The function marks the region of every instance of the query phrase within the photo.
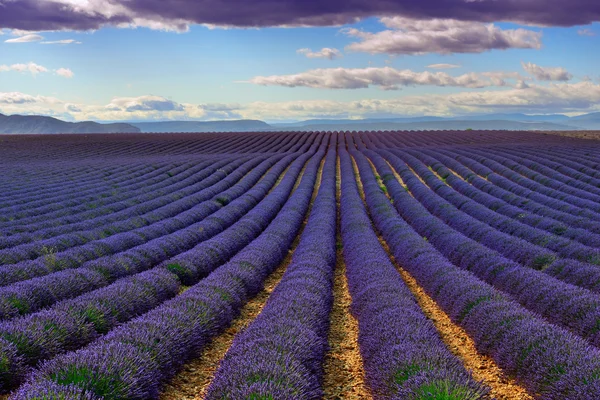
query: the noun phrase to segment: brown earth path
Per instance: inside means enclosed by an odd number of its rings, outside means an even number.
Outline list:
[[[163,389],[159,400],[198,400],[204,398],[221,361],[231,346],[236,335],[243,330],[260,314],[272,292],[279,283],[292,260],[293,253],[298,245],[320,185],[325,158],[323,158],[320,165],[308,212],[300,230],[284,260],[268,278],[265,282],[263,290],[245,304],[238,315],[226,330],[214,338],[203,350],[200,355],[189,362],[183,368]],[[298,185],[306,167],[306,164],[297,180],[294,190]]]
[[[442,340],[453,354],[461,360],[466,369],[472,373],[473,377],[489,388],[491,396],[498,400],[533,400],[532,396],[521,386],[512,379],[506,376],[502,370],[491,357],[480,354],[477,350],[474,341],[470,338],[465,330],[453,322],[450,318],[420,286],[414,278],[398,264],[391,252],[387,243],[375,229],[381,243],[409,289],[426,316],[433,322]],[[363,187],[359,177],[359,172],[356,164],[353,159],[354,168],[361,197],[365,200]],[[378,176],[375,166],[369,161],[380,186],[384,185]],[[387,191],[386,196],[391,200]]]

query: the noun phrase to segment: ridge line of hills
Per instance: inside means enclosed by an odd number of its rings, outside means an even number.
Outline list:
[[[492,114],[444,118],[427,116],[419,117],[376,118],[356,120],[352,119],[316,119],[286,123],[268,123],[258,120],[189,121],[133,122],[122,123],[68,122],[51,117],[34,115],[30,116],[15,115],[7,116],[0,113],[0,134],[48,134],[71,133],[108,133],[209,132],[277,131],[336,130],[463,130],[467,129],[482,130],[550,130],[563,131],[586,130],[600,130],[600,112],[573,117],[557,114],[543,115],[509,114]]]

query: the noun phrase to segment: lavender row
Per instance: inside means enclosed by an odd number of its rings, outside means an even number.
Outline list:
[[[580,173],[564,165],[551,161],[552,157],[544,154],[545,158],[539,157],[540,153],[534,154],[527,153],[523,155],[519,151],[515,151],[509,147],[500,149],[490,149],[492,154],[505,158],[508,163],[515,166],[515,170],[526,172],[531,179],[551,188],[559,190],[567,184],[569,190],[575,190],[579,193],[583,192],[591,198],[597,200],[600,193],[600,179],[596,179]]]
[[[3,223],[1,229],[3,235],[7,235],[39,229],[45,226],[52,226],[52,220],[63,217],[77,221],[77,217],[81,220],[99,215],[104,208],[110,207],[110,202],[126,201],[132,197],[141,195],[140,188],[146,188],[150,185],[159,189],[172,183],[168,177],[172,175],[176,179],[183,179],[182,171],[185,172],[196,165],[206,167],[212,163],[207,161],[201,163],[191,164],[183,164],[177,167],[171,167],[161,168],[162,172],[148,181],[140,183],[139,187],[133,188],[119,184],[112,184],[106,187],[100,187],[95,191],[75,198],[77,204],[70,208],[65,204],[71,200],[67,199],[64,203],[46,197],[50,206],[51,210],[44,210],[33,208],[27,208],[28,216],[22,215],[20,219]],[[124,187],[126,193],[119,193]],[[64,207],[59,207],[55,204],[63,205]],[[68,210],[73,211],[70,215]],[[194,172],[189,171],[188,175]]]
[[[136,305],[135,301],[126,292],[131,289],[135,293],[135,289],[128,282],[137,281],[137,277],[151,274],[161,276],[178,283],[174,289],[168,293],[171,298],[179,287],[177,276],[161,267],[148,272],[118,281],[112,285],[68,301],[57,304],[50,310],[8,323],[4,323],[5,329],[10,334],[15,331],[29,332],[30,336],[26,338],[19,338],[19,348],[29,349],[35,347],[36,351],[20,355],[23,361],[11,367],[16,371],[18,365],[21,372],[24,368],[22,364],[33,365],[41,360],[50,358],[65,351],[79,347],[95,338],[98,334],[107,332],[118,323],[124,322],[135,316],[134,311],[140,309],[143,305]],[[66,334],[57,338],[57,332],[41,330],[37,325],[27,322],[31,320],[37,321],[36,316],[55,312],[62,316],[65,310],[73,313],[73,307],[77,308],[76,315],[83,314],[86,318],[78,320],[79,324],[72,324],[65,327],[70,328]],[[123,265],[109,267],[103,271],[118,275]],[[270,180],[272,185],[286,163],[280,163],[280,169],[274,168],[272,172],[274,178]],[[90,334],[74,334],[80,331],[89,332],[91,322],[93,328]],[[298,167],[295,176],[290,175],[287,179],[293,182],[299,172]],[[136,273],[133,268],[140,267],[137,262],[128,272]],[[48,343],[59,343],[48,348],[44,345]],[[59,325],[57,330],[64,333],[64,329]],[[122,292],[114,301],[111,297],[117,295]],[[0,339],[3,331],[0,324]],[[108,306],[99,309],[98,305]],[[158,303],[149,303],[154,307]],[[120,314],[114,310],[123,310]],[[17,378],[12,377],[11,383]],[[288,160],[295,157],[291,155]],[[140,301],[144,298],[142,293]],[[132,311],[127,311],[133,307]],[[146,312],[150,308],[145,308]]]
[[[549,156],[551,160],[556,162],[556,166],[553,162],[551,167],[560,172],[565,167],[566,167],[577,172],[577,180],[586,175],[592,178],[600,179],[600,163],[597,157],[587,157],[593,155],[594,149],[586,146],[584,152],[578,151],[578,147],[570,147],[565,149],[552,146],[546,146],[544,155]],[[529,152],[529,149],[525,149]]]
[[[435,171],[445,182],[458,192],[464,195],[496,212],[518,220],[529,225],[579,242],[589,246],[600,246],[600,223],[591,221],[562,212],[553,209],[536,202],[527,200],[492,184],[481,178],[472,171],[453,159],[444,155],[426,152],[420,152],[419,154],[411,153],[419,158]]]
[[[422,163],[417,159],[409,154],[397,150],[393,152],[397,155],[428,185],[418,185],[418,191],[428,198],[428,204],[421,200],[427,207],[434,207],[434,214],[440,216],[443,220],[460,221],[457,229],[471,238],[473,234],[482,235],[491,226],[498,231],[524,240],[534,245],[548,249],[555,252],[554,259],[562,257],[595,264],[600,263],[600,253],[597,248],[590,247],[529,226],[519,221],[490,210],[476,202],[452,189],[436,176]],[[497,239],[489,239],[500,242],[504,235],[496,234]],[[416,197],[422,199],[420,195],[413,191]],[[455,223],[449,222],[451,226],[455,227]],[[444,208],[443,212],[437,209]],[[539,249],[532,248],[534,252]],[[596,245],[600,244],[600,238]]]
[[[40,393],[45,391],[56,398],[64,397],[68,394],[76,398],[157,399],[160,386],[178,370],[190,358],[201,350],[211,338],[224,329],[237,314],[246,300],[260,291],[265,278],[284,258],[303,221],[310,202],[318,168],[323,152],[319,151],[306,168],[300,184],[273,221],[268,225],[267,229],[228,262],[182,294],[147,313],[115,329],[100,340],[79,351],[62,355],[42,364],[29,378],[27,383],[11,396],[12,399],[33,399]]]
[[[75,349],[92,340],[100,333],[105,333],[117,324],[127,321],[137,314],[128,311],[128,300],[137,311],[143,304],[136,306],[132,298],[124,293],[132,287],[128,282],[136,280],[138,276],[158,274],[178,283],[174,289],[179,288],[179,280],[175,274],[167,271],[162,267],[144,273],[118,281],[112,285],[68,301],[57,304],[50,310],[4,324],[8,330],[29,332],[30,336],[26,338],[19,338],[20,347],[35,347],[37,351],[32,354],[20,354],[21,363],[12,365],[12,369],[23,371],[23,365],[33,365],[41,360],[50,358],[71,349]],[[63,327],[59,324],[57,331],[64,333],[66,328],[70,328],[63,336],[57,337],[57,332],[40,330],[36,324],[31,325],[28,321],[33,320],[39,315],[56,312],[60,315],[64,314],[64,310],[72,311],[73,304],[82,306],[81,312],[88,318],[81,319],[70,325]],[[110,274],[114,277],[123,274],[124,267],[128,273],[135,273],[145,264],[136,259],[130,266],[121,264],[113,265],[109,264],[105,265],[105,269],[98,269],[103,275]],[[285,162],[280,162],[277,169],[275,166],[271,172],[271,179],[266,179],[272,185],[290,160],[296,157],[290,154]],[[301,169],[303,162],[299,162],[298,167],[287,175],[287,180],[293,183]],[[54,343],[60,339],[59,345],[46,348],[45,343]],[[116,310],[123,310],[116,319],[112,317]],[[120,292],[124,292],[116,300],[112,300],[110,296],[114,296]],[[147,311],[159,303],[149,302],[152,307],[143,309]],[[14,383],[16,378],[12,377],[6,384]],[[101,309],[96,308],[98,304],[108,306]],[[251,197],[259,195],[256,189]],[[80,331],[89,332],[89,334],[76,333]],[[169,290],[169,297],[175,294]],[[0,324],[0,337],[2,337],[2,329]],[[141,293],[140,301],[145,295]],[[264,186],[263,191],[269,188]],[[301,158],[306,159],[307,154]]]
[[[357,317],[359,326],[358,339],[367,381],[376,399],[466,398],[471,399],[486,399],[486,389],[472,378],[461,363],[444,344],[432,322],[426,317],[379,242],[359,194],[350,158],[347,152],[341,151],[340,156],[342,176],[341,211],[341,229],[349,289],[352,297],[352,312]],[[365,191],[380,190],[376,183],[366,181]]]
[[[562,209],[566,211],[577,210],[574,215],[580,215],[597,221],[600,220],[600,206],[597,202],[586,199],[570,194],[552,189],[529,179],[503,165],[499,162],[493,159],[494,157],[490,155],[484,157],[474,151],[469,151],[467,155],[487,167],[501,176],[509,180],[513,186],[510,190],[518,194],[526,189],[535,193],[537,197],[541,196],[558,200],[559,204],[564,205]],[[496,177],[493,173],[487,176],[488,181],[496,184]],[[466,155],[463,149],[452,149],[455,152],[462,155]]]
[[[119,233],[102,239],[85,243],[79,246],[69,247],[84,239],[77,236],[58,242],[66,246],[66,250],[57,253],[49,252],[34,260],[28,260],[9,265],[0,265],[0,286],[2,286],[66,269],[76,268],[85,262],[109,255],[118,253],[164,235],[181,229],[207,216],[205,208],[193,206],[197,203],[195,199],[185,199],[174,206],[166,206],[167,210],[163,210],[162,215],[172,209],[172,212],[182,211],[179,218],[172,218],[158,221],[151,225],[128,232]],[[239,172],[231,175],[231,180],[223,179],[227,173],[213,174],[211,179],[215,182],[222,180],[219,184],[207,187],[199,195],[201,200],[207,200],[219,194],[223,190],[222,186],[229,187],[244,174]],[[3,252],[14,257],[23,256],[15,250],[10,249]],[[42,253],[48,247],[41,247]]]
[[[223,205],[223,201],[219,201],[218,195],[222,192],[214,187],[209,187],[204,192],[205,199],[217,197],[214,202],[202,203],[185,212],[182,219],[173,218],[160,221],[148,227],[139,229],[135,232],[127,232],[115,235],[99,241],[90,243],[55,254],[50,254],[35,260],[21,262],[16,264],[0,266],[0,286],[4,286],[36,277],[67,269],[78,268],[85,262],[101,258],[104,256],[122,253],[126,250],[145,244],[156,244],[153,240],[159,239],[167,232],[177,232],[189,225],[200,220],[215,211]],[[227,188],[232,182],[224,178],[219,185],[224,184]],[[233,174],[232,178],[241,178]]]
[[[131,168],[123,173],[120,179],[113,179],[109,182],[106,178],[97,184],[75,188],[72,192],[67,191],[60,187],[55,188],[52,195],[41,193],[39,195],[39,200],[11,206],[4,207],[6,217],[7,221],[2,222],[3,227],[19,224],[21,220],[25,220],[29,217],[35,217],[43,214],[60,211],[62,207],[71,207],[80,206],[82,202],[103,201],[108,201],[104,198],[100,197],[100,194],[110,192],[111,188],[118,186],[124,186],[129,190],[130,185],[143,187],[143,183],[147,178],[156,179],[157,171],[161,174],[167,174],[172,167],[166,166],[161,168],[157,168],[150,166],[143,166],[136,169]],[[36,199],[30,195],[29,199],[34,200]]]
[[[19,189],[10,188],[11,184],[19,182],[8,181],[9,187],[5,188],[1,206],[5,207],[33,202],[54,196],[60,196],[70,193],[77,193],[88,188],[100,187],[128,180],[132,174],[141,176],[145,173],[159,173],[164,172],[166,166],[159,170],[144,164],[135,163],[113,167],[106,167],[96,168],[89,166],[73,169],[73,173],[66,173],[61,168],[52,175],[52,169],[37,170],[30,166],[27,171],[35,171],[35,179],[30,180],[27,187],[23,187]],[[47,182],[52,179],[56,179],[49,186]],[[20,171],[21,175],[29,175],[24,171]]]
[[[596,214],[589,210],[537,192],[520,185],[504,176],[496,173],[486,166],[481,163],[481,158],[476,159],[457,153],[457,149],[452,149],[452,151],[438,150],[437,151],[456,160],[473,171],[491,184],[513,194],[526,199],[526,201],[533,201],[558,211],[562,213],[569,214],[573,217],[578,218],[589,223],[596,223],[600,222],[600,218]],[[499,170],[503,171],[507,176],[511,176],[510,170],[506,169],[502,166],[498,166]]]
[[[79,268],[54,273],[14,284],[0,289],[0,319],[5,319],[33,312],[65,298],[77,296],[88,291],[105,286],[116,279],[145,270],[180,253],[217,234],[246,213],[262,199],[284,169],[296,156],[291,155],[278,162],[263,178],[262,176],[278,157],[274,157],[251,171],[241,182],[225,192],[221,192],[213,198],[194,207],[194,212],[198,219],[202,219],[213,213],[213,216],[184,228],[112,256],[101,257],[97,260],[85,263]],[[262,182],[251,188],[262,177]]]
[[[600,394],[600,381],[595,371],[600,367],[600,350],[590,346],[587,342],[563,329],[543,321],[489,285],[476,278],[468,271],[460,270],[440,254],[436,249],[397,214],[390,202],[378,187],[366,192],[367,201],[376,226],[381,232],[397,261],[408,271],[454,322],[462,326],[474,341],[479,352],[492,357],[495,361],[509,376],[513,376],[533,394],[542,399],[553,400],[577,400],[598,398]],[[370,166],[356,157],[364,185],[374,180]],[[391,171],[379,171],[386,185],[396,181]],[[457,251],[469,252],[469,248],[460,246],[461,242],[453,242]],[[404,200],[394,197],[394,205]],[[376,164],[377,160],[370,158]]]
[[[481,279],[489,283],[499,290],[509,294],[523,306],[543,316],[548,320],[562,326],[586,339],[595,346],[600,346],[600,335],[596,326],[600,326],[600,295],[559,280],[542,272],[527,268],[511,261],[480,243],[457,232],[432,215],[415,199],[399,185],[385,161],[375,153],[368,152],[369,157],[383,177],[397,211],[419,234],[423,236],[440,252],[457,266],[471,272]],[[366,163],[360,154],[356,157],[360,161],[359,166]],[[368,167],[362,165],[363,171]]]
[[[174,175],[174,179],[162,177],[158,177],[146,185],[142,185],[143,189],[129,190],[123,195],[117,194],[104,199],[104,206],[98,203],[98,207],[85,204],[70,208],[65,207],[48,214],[37,215],[20,221],[17,226],[2,228],[5,235],[13,235],[17,233],[39,231],[45,228],[55,228],[78,223],[90,224],[101,218],[107,219],[113,214],[122,211],[127,212],[126,210],[134,206],[139,206],[145,202],[153,201],[157,195],[164,195],[186,187],[186,183],[191,185],[207,177],[212,173],[228,163],[221,161],[219,162],[201,162],[188,168],[184,165],[185,171]],[[114,219],[108,219],[108,221],[114,221]],[[119,188],[114,188],[115,192]]]
[[[282,399],[320,399],[323,395],[321,387],[324,357],[328,346],[327,338],[330,312],[333,299],[332,279],[336,253],[336,196],[335,192],[336,166],[335,135],[331,135],[332,142],[323,167],[321,183],[306,226],[289,266],[258,317],[241,333],[236,336],[232,345],[223,359],[206,396],[206,400],[219,399],[265,398]]]
[[[266,227],[285,203],[293,189],[297,177],[300,173],[306,161],[313,154],[305,153],[298,158],[290,167],[280,184],[260,203],[238,221],[230,226],[226,231],[164,262],[164,266],[178,275],[182,282],[187,285],[197,281],[208,274],[220,264],[226,261],[234,254],[257,237]],[[313,156],[306,169],[315,169],[318,165],[316,159],[320,160],[324,154],[324,150],[320,149],[315,156]]]
[[[474,240],[481,244],[486,246],[523,265],[536,269],[544,269],[556,259],[556,255],[552,251],[531,244],[526,241],[498,231],[476,220],[468,215],[459,212],[456,208],[444,201],[425,186],[412,172],[406,164],[394,154],[382,150],[381,153],[389,162],[402,179],[404,183],[414,197],[419,200],[423,207],[441,220],[453,229]]]
[[[576,199],[582,204],[587,204],[587,202],[598,202],[600,196],[593,193],[595,188],[591,187],[586,190],[579,189],[566,184],[567,179],[560,173],[550,170],[550,175],[531,170],[522,163],[514,160],[504,151],[499,154],[491,148],[490,151],[485,153],[486,157],[503,166],[517,173],[526,178],[524,182],[531,185],[536,184],[549,193],[552,191],[558,196],[566,196],[565,198],[571,202]],[[480,149],[477,149],[475,154],[482,154]]]
[[[0,323],[0,359],[6,360],[0,366],[0,392],[5,392],[16,387],[22,382],[30,368],[42,361],[52,358],[59,354],[79,348],[104,334],[119,324],[126,322],[152,309],[178,293],[181,285],[175,275],[161,268],[157,268],[119,281],[112,285],[77,298],[59,303],[53,308],[13,321]]]
[[[233,162],[212,173],[210,169],[203,174],[198,174],[198,183],[191,182],[188,187],[178,188],[173,192],[157,197],[150,201],[135,205],[116,215],[112,214],[111,219],[122,217],[112,224],[105,223],[94,229],[82,230],[51,237],[45,240],[39,239],[31,243],[25,243],[0,251],[0,258],[5,264],[9,264],[28,259],[33,259],[45,255],[50,248],[55,253],[80,246],[104,240],[117,240],[114,235],[119,234],[143,233],[145,229],[151,229],[152,225],[166,218],[170,218],[190,210],[194,205],[211,197],[221,190],[225,190],[258,164],[265,157],[257,157],[249,161],[242,159]],[[36,236],[40,234],[39,230],[31,236]],[[222,182],[226,177],[226,183]],[[7,242],[13,240],[7,238]]]

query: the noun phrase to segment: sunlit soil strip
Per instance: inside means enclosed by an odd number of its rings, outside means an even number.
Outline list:
[[[394,258],[390,255],[393,262],[396,266],[406,284],[413,294],[424,313],[434,324],[443,341],[450,350],[454,354],[460,359],[476,380],[480,381],[490,388],[490,394],[498,400],[525,400],[534,399],[526,391],[513,380],[505,376],[503,372],[490,357],[482,355],[477,352],[473,341],[462,328],[452,322],[448,316],[441,309],[424,291],[410,274],[397,265]]]
[[[161,400],[180,400],[203,399],[222,358],[230,347],[236,334],[246,328],[260,313],[270,295],[281,279],[291,260],[292,253],[299,241],[297,237],[292,248],[281,265],[266,279],[264,288],[258,295],[246,303],[239,315],[225,331],[216,337],[207,345],[199,356],[187,364],[181,372],[166,385],[160,397]]]
[[[206,346],[198,357],[187,363],[183,370],[172,379],[165,387],[160,397],[161,400],[189,400],[203,399],[221,361],[231,346],[236,334],[242,331],[260,314],[272,292],[279,283],[292,260],[293,253],[298,245],[306,224],[320,185],[325,158],[323,158],[317,174],[317,178],[308,212],[299,233],[295,239],[285,259],[273,273],[266,279],[263,290],[245,304],[239,315],[224,332],[217,336]],[[301,180],[305,169],[304,167],[296,182]]]
[[[407,185],[404,182],[402,178],[395,170],[388,161],[384,157],[384,160],[388,165],[393,174],[396,179],[400,184],[411,196],[411,197],[415,197],[410,192]],[[376,170],[375,171],[375,176],[378,177],[378,181],[382,181],[378,174]],[[359,190],[362,190],[362,186],[361,182],[358,182],[359,186]],[[387,193],[387,191],[386,190],[386,195],[391,199]],[[369,159],[369,161],[372,166],[373,169],[373,166]],[[362,194],[364,199],[364,193],[360,193]],[[356,164],[355,166],[355,172],[356,170]]]
[[[329,338],[328,338],[330,349],[325,358],[323,387],[325,395],[323,399],[347,399],[351,400],[358,399],[372,399],[367,389],[364,380],[364,370],[358,344],[358,322],[350,313],[351,299],[346,278],[346,268],[344,263],[340,230],[340,190],[341,180],[339,159],[338,157],[336,181],[338,220],[337,225],[337,242],[336,265],[334,276],[334,300],[331,314]]]
[[[399,266],[382,236],[378,234],[379,241],[387,252],[392,262],[396,267],[408,288],[412,293],[423,312],[434,324],[442,340],[451,352],[461,360],[466,369],[470,371],[475,379],[481,382],[490,389],[490,395],[497,400],[534,400],[524,388],[520,386],[513,380],[505,376],[503,372],[490,357],[482,355],[477,351],[474,341],[470,338],[464,329],[453,323],[449,317],[419,285],[415,279],[406,271]],[[364,193],[360,179],[357,179],[360,193],[364,200]],[[358,169],[354,162],[355,172],[358,175]],[[369,161],[376,172],[374,165]],[[380,185],[384,184],[378,179]]]

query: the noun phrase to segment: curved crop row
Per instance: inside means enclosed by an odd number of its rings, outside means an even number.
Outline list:
[[[327,336],[332,299],[332,276],[335,263],[336,211],[335,177],[336,173],[335,140],[330,147],[323,168],[321,184],[304,231],[292,257],[292,261],[258,317],[241,333],[235,337],[234,341],[221,363],[205,399],[271,398],[276,399],[318,399],[322,397],[321,381],[323,373],[323,362],[327,344]]]
[[[58,398],[72,392],[81,397],[100,397],[104,399],[154,399],[158,397],[158,390],[162,383],[182,366],[184,362],[205,345],[209,339],[229,324],[245,301],[259,291],[265,278],[283,259],[303,221],[311,199],[317,172],[323,152],[319,151],[311,160],[298,187],[266,230],[239,253],[200,282],[182,294],[140,317],[112,331],[100,340],[79,351],[59,356],[43,364],[11,398],[16,399],[34,399],[41,390],[51,389]]]
[[[359,327],[359,344],[365,366],[366,378],[375,398],[386,399],[459,398],[472,400],[485,398],[486,390],[473,379],[461,363],[444,344],[432,322],[426,318],[415,299],[379,242],[359,194],[349,154],[342,150],[340,157],[342,180],[341,214],[342,234],[349,287],[352,298],[352,312],[357,316]],[[366,190],[372,190],[370,185]]]
[[[129,250],[82,264],[80,268],[65,270],[14,284],[0,289],[0,319],[8,318],[29,313],[48,306],[61,299],[77,296],[90,290],[104,286],[117,279],[143,270],[159,263],[213,236],[250,210],[269,190],[286,167],[296,156],[290,155],[273,166],[267,174],[263,176],[276,159],[263,162],[262,166],[256,167],[237,184],[224,192],[220,192],[211,199],[194,206],[194,214],[200,221],[172,233],[136,246]],[[216,224],[210,219],[202,220],[210,215],[222,224]]]
[[[418,233],[422,235],[440,252],[457,266],[470,271],[496,288],[512,295],[516,300],[527,308],[542,315],[550,321],[561,325],[585,338],[596,345],[600,345],[600,337],[597,326],[600,322],[600,296],[589,291],[558,280],[539,271],[524,267],[503,257],[485,246],[453,230],[431,214],[417,201],[413,198],[398,184],[387,164],[374,153],[369,153],[370,158],[384,178],[397,211]]]
[[[487,284],[474,277],[471,273],[459,269],[442,256],[438,251],[399,216],[381,190],[374,189],[366,193],[368,203],[376,225],[388,243],[392,252],[398,261],[450,317],[455,322],[464,328],[474,341],[479,352],[490,355],[505,372],[515,377],[531,392],[543,399],[561,400],[575,400],[600,396],[600,381],[596,372],[600,367],[600,351],[582,339],[562,329],[541,320]],[[364,185],[374,178],[369,165],[361,162],[359,157],[357,161]],[[380,172],[386,183],[395,180],[393,174]],[[400,200],[395,198],[394,205]]]

